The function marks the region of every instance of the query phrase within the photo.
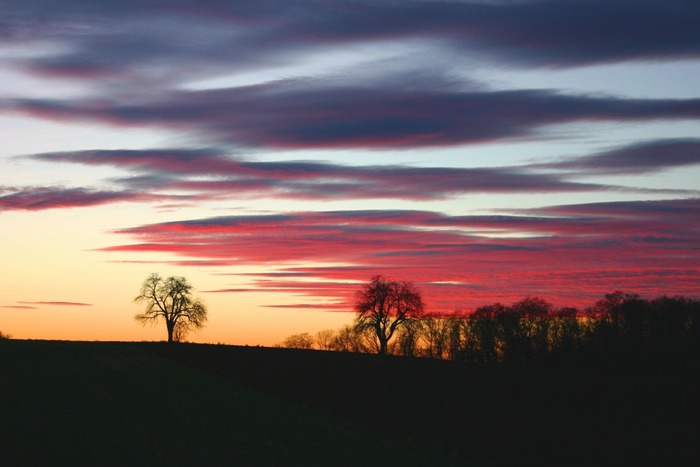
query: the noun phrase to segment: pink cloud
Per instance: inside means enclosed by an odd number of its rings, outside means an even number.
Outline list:
[[[117,191],[93,190],[82,188],[42,187],[26,187],[10,191],[0,195],[0,211],[20,210],[27,211],[34,211],[61,208],[72,208],[94,206],[120,202],[136,202],[153,201],[159,198],[152,195],[127,191]]]
[[[593,300],[614,289],[625,289],[652,294],[697,294],[696,285],[699,278],[697,240],[700,228],[696,220],[698,199],[650,202],[607,203],[541,209],[548,216],[531,216],[524,212],[498,216],[455,216],[423,211],[349,211],[305,212],[271,215],[222,217],[148,225],[119,231],[140,242],[103,248],[113,252],[167,252],[183,258],[186,265],[238,264],[276,266],[276,273],[251,277],[256,289],[326,298],[332,304],[344,303],[350,310],[357,284],[378,273],[416,282],[425,292],[432,309],[443,311],[477,306],[486,302],[516,300],[526,295],[540,295],[556,303],[573,304]],[[325,262],[339,265],[334,267],[306,267],[307,262]],[[241,292],[236,288],[216,292]],[[497,238],[484,233],[498,233]]]

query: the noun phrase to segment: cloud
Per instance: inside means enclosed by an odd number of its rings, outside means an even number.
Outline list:
[[[571,170],[582,170],[587,174],[640,174],[653,173],[663,170],[696,165],[700,165],[700,139],[694,138],[678,138],[647,141],[633,144],[620,148],[616,148],[595,154],[548,164],[542,164],[535,167]]]
[[[653,190],[578,182],[567,180],[585,174],[573,161],[546,165],[482,168],[436,167],[416,167],[405,165],[346,165],[323,162],[301,161],[280,161],[258,162],[228,156],[222,151],[211,149],[158,149],[154,150],[96,150],[47,153],[24,156],[36,160],[60,163],[110,166],[128,170],[134,175],[111,179],[113,183],[123,186],[125,194],[147,201],[151,200],[145,193],[152,193],[151,198],[158,197],[155,193],[164,191],[184,193],[181,200],[193,202],[224,198],[262,196],[276,198],[314,200],[362,199],[440,200],[471,193],[541,193],[615,191],[631,192],[679,193],[674,190]],[[545,173],[535,169],[570,168],[570,173]],[[629,161],[630,171],[637,171]],[[597,169],[593,167],[589,172],[594,173]]]
[[[241,165],[236,160],[227,158],[221,150],[201,148],[171,148],[166,149],[132,150],[128,149],[112,150],[92,150],[53,152],[23,156],[42,161],[74,163],[92,166],[109,166],[139,171],[190,174],[198,175],[202,174],[239,173]]]
[[[17,302],[19,303],[27,305],[37,305],[60,306],[78,306],[82,307],[93,306],[92,304],[77,302],[53,301],[21,301]]]
[[[4,306],[0,306],[0,308],[9,309],[36,309],[38,308],[34,306],[20,305],[2,305]]]
[[[26,58],[24,66],[36,73],[96,80],[137,78],[143,80],[177,81],[191,78],[194,73],[250,70],[288,62],[291,58],[357,44],[375,43],[377,47],[402,41],[429,44],[434,53],[452,57],[489,56],[492,60],[530,67],[566,67],[634,60],[675,60],[700,57],[699,13],[695,0],[619,0],[463,1],[411,1],[379,2],[367,0],[332,1],[332,7],[322,2],[276,1],[259,2],[181,1],[164,4],[158,1],[120,2],[118,8],[106,1],[59,3],[47,0],[5,2],[0,25],[0,38],[13,43],[49,42],[60,45],[52,54]],[[194,40],[184,39],[181,31],[186,31]]]
[[[348,307],[346,303],[298,303],[296,304],[276,304],[264,305],[265,307],[270,308],[293,309],[306,309],[328,311],[347,311]]]
[[[470,26],[458,40],[464,49],[469,50],[476,47],[497,57],[526,66],[554,66],[565,67],[633,60],[685,59],[698,56],[697,47],[700,43],[700,32],[692,25],[700,19],[700,11],[692,0],[665,1],[661,0],[624,0],[618,1],[590,0],[558,1],[543,1],[507,2],[489,2],[480,5],[482,14],[467,20]]]
[[[642,218],[655,219],[664,223],[674,219],[686,219],[693,216],[700,208],[700,199],[696,198],[686,198],[688,199],[626,201],[594,203],[574,204],[541,208],[528,211],[529,212],[550,215],[570,215],[590,217],[601,217],[629,219]]]
[[[700,58],[700,11],[695,0],[594,0],[376,1],[372,0],[229,2],[215,1],[94,1],[8,0],[0,17],[0,39],[11,51],[0,58],[6,69],[66,85],[33,91],[19,86],[19,97],[0,97],[0,109],[42,119],[105,125],[119,131],[128,126],[158,132],[161,141],[185,141],[200,147],[144,150],[96,150],[34,154],[33,161],[116,167],[126,172],[95,187],[0,187],[0,211],[100,206],[110,203],[167,201],[167,208],[235,197],[325,201],[369,199],[436,201],[475,193],[500,194],[561,193],[613,191],[695,198],[584,204],[466,216],[407,210],[307,211],[251,216],[228,216],[150,224],[117,232],[132,242],[104,248],[114,252],[171,252],[170,263],[185,266],[266,265],[273,273],[246,277],[253,284],[220,288],[220,294],[251,288],[300,294],[299,305],[317,306],[321,298],[335,305],[351,305],[353,288],[376,272],[414,280],[428,293],[431,306],[446,310],[498,295],[504,300],[530,294],[579,298],[627,287],[636,291],[694,293],[697,287],[698,194],[671,190],[645,190],[579,181],[600,174],[640,175],[698,164],[698,138],[654,140],[608,148],[589,155],[515,167],[417,167],[406,165],[352,165],[307,161],[252,161],[239,155],[264,151],[318,149],[425,149],[549,138],[558,125],[604,122],[632,123],[700,119],[700,99],[647,99],[570,93],[554,89],[496,89],[469,80],[472,64],[479,71],[569,67],[637,61],[658,62]],[[300,68],[310,77],[298,78]]]
[[[593,299],[615,288],[625,288],[656,293],[694,294],[700,273],[697,267],[697,238],[700,233],[696,218],[700,199],[679,199],[674,200],[603,203],[545,208],[533,212],[521,211],[499,216],[454,216],[428,211],[335,211],[220,217],[145,225],[119,231],[137,242],[104,248],[105,252],[163,252],[199,261],[232,261],[239,265],[263,265],[276,269],[275,276],[258,275],[254,282],[257,289],[325,297],[332,301],[349,304],[356,284],[377,273],[414,280],[426,291],[432,309],[446,310],[478,304],[478,300],[496,295],[508,298],[534,294],[543,295],[555,301]],[[580,277],[599,277],[583,287]],[[337,266],[312,267],[308,263]]]
[[[122,178],[117,181],[136,189],[177,189],[192,192],[235,195],[257,193],[288,198],[329,199],[395,198],[404,199],[440,199],[464,193],[487,192],[491,193],[566,191],[592,191],[609,189],[613,187],[564,181],[558,176],[529,173],[507,168],[454,168],[444,167],[422,168],[406,166],[355,166],[318,162],[250,162],[207,152],[175,150],[139,151],[85,151],[70,153],[50,153],[31,156],[35,159],[56,162],[71,162],[92,165],[109,165],[149,174]]]
[[[82,188],[48,187],[31,187],[13,188],[3,187],[0,193],[0,211],[9,211],[13,210],[34,211],[49,209],[86,207],[121,202],[136,202],[153,201],[155,196],[129,191],[116,191],[94,190]]]
[[[155,126],[190,132],[219,143],[258,148],[415,148],[462,145],[533,136],[552,125],[585,121],[631,121],[700,119],[700,99],[635,99],[565,94],[549,90],[519,90],[495,91],[446,89],[438,90],[430,88],[402,90],[399,80],[393,85],[371,88],[360,84],[330,85],[310,80],[302,82],[276,82],[250,86],[202,91],[183,91],[167,93],[149,101],[129,103],[106,100],[82,100],[16,99],[5,102],[7,107],[36,117],[63,120],[90,120],[118,126]]]

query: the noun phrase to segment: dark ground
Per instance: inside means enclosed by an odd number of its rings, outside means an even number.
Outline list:
[[[620,465],[700,465],[700,368],[580,368],[559,369],[498,365],[479,365],[456,362],[359,354],[281,349],[196,345],[173,348],[169,355],[184,363],[223,375],[245,384],[351,420],[376,433],[402,437],[408,445],[437,449],[458,461],[468,460],[490,465],[589,466]]]
[[[179,363],[163,344],[26,341],[0,341],[0,466],[341,466],[438,466],[455,464],[438,452],[404,445],[394,437],[369,437],[363,428],[326,414],[198,368],[194,352],[191,367]],[[194,347],[183,345],[176,350],[185,354]],[[213,359],[227,366],[227,354]]]
[[[499,466],[700,465],[700,371],[696,368],[581,368],[553,369],[519,366],[487,365],[359,354],[215,345],[144,343],[79,343],[13,340],[0,342],[0,465],[468,465]]]

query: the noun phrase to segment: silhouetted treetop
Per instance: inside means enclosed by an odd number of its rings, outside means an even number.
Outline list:
[[[378,342],[378,353],[386,354],[388,350],[388,343],[399,328],[408,326],[414,320],[422,316],[424,307],[420,292],[411,282],[399,282],[390,280],[380,275],[374,275],[362,289],[357,292],[355,309],[356,315],[355,325],[358,330],[372,329],[375,334]]]
[[[143,281],[139,294],[133,300],[137,303],[146,303],[146,308],[144,312],[135,316],[136,320],[143,324],[156,322],[161,319],[165,322],[168,342],[181,342],[189,331],[203,327],[207,319],[207,309],[200,299],[192,297],[193,286],[184,277],[172,276],[164,279],[156,273],[152,273]]]

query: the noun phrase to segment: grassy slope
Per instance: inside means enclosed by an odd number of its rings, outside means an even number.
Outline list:
[[[172,346],[155,343],[76,343],[25,341],[0,342],[0,404],[0,461],[23,461],[27,464],[75,464],[170,465],[416,465],[469,465],[465,459],[485,465],[699,465],[700,376],[697,368],[612,371],[473,365],[450,362],[313,351],[191,344]]]
[[[373,432],[402,437],[406,445],[439,450],[458,460],[470,459],[486,465],[590,466],[611,465],[700,465],[700,368],[586,368],[554,369],[497,365],[473,365],[455,362],[370,355],[297,350],[189,345],[174,349],[170,356],[186,364],[212,372],[356,422]]]
[[[0,465],[7,465],[394,465],[441,465],[445,463],[431,454],[403,446],[388,439],[368,437],[365,432],[333,417],[242,385],[192,366],[186,366],[169,357],[160,344],[118,343],[86,343],[27,341],[5,341],[0,344]]]

